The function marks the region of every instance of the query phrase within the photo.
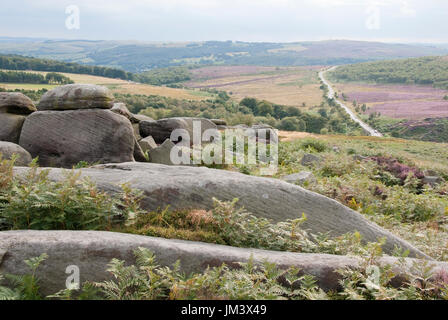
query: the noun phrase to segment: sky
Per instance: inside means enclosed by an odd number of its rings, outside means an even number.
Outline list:
[[[217,40],[284,42],[336,39],[372,40],[391,42],[403,42],[448,43],[448,1],[443,0],[269,0],[2,0],[0,8],[0,37],[19,37],[71,39],[160,41],[165,42]]]

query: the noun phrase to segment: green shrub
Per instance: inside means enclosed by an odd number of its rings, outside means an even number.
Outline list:
[[[12,177],[12,169],[13,162],[3,161],[0,170],[0,230],[23,229],[52,230],[110,230],[113,226],[127,222],[137,214],[139,194],[124,184],[122,193],[117,196],[112,196],[97,189],[96,185],[87,179],[80,179],[80,174],[73,171],[66,171],[64,180],[60,182],[51,181],[48,177],[48,170],[39,170],[35,163],[23,177]]]
[[[39,281],[36,276],[36,272],[41,263],[48,257],[45,253],[40,256],[25,261],[31,272],[30,274],[22,275],[12,275],[8,274],[4,276],[0,275],[0,282],[3,282],[5,280],[9,283],[9,287],[0,286],[0,300],[41,300],[42,298],[39,292]]]
[[[306,139],[301,142],[301,147],[302,149],[307,151],[322,152],[326,151],[328,148],[327,144],[324,142],[320,140],[314,139]]]
[[[113,258],[106,271],[112,274],[113,280],[98,282],[85,282],[80,289],[68,288],[47,297],[51,299],[81,299],[134,300],[256,300],[260,299],[267,300],[328,300],[423,300],[448,299],[448,283],[446,273],[434,273],[432,265],[427,261],[417,261],[408,269],[404,260],[399,260],[398,266],[380,263],[379,259],[383,254],[381,247],[385,244],[383,238],[380,242],[368,244],[358,255],[362,257],[359,268],[344,268],[337,270],[340,278],[340,290],[327,292],[318,287],[315,277],[308,274],[301,274],[301,270],[293,267],[283,270],[273,263],[266,262],[260,265],[255,265],[252,259],[245,263],[239,263],[231,268],[224,264],[219,267],[208,268],[202,273],[195,273],[188,276],[181,272],[180,260],[170,267],[159,266],[155,255],[147,249],[138,247],[135,251],[136,265],[125,266],[125,262]],[[40,263],[46,258],[46,254],[26,261],[32,269],[32,274],[23,276],[6,275],[11,279],[16,279],[8,287],[0,286],[0,299],[41,299],[38,288],[38,280],[34,274]],[[392,267],[400,267],[405,271],[398,275],[404,283],[398,287],[395,280],[397,276]],[[403,257],[407,254],[399,253]]]

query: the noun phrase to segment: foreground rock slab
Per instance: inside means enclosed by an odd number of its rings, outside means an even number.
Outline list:
[[[0,273],[21,274],[29,274],[29,269],[23,261],[46,253],[49,257],[39,268],[37,275],[40,279],[40,288],[45,295],[52,294],[64,288],[67,277],[66,270],[67,266],[78,266],[80,273],[80,282],[110,280],[110,274],[106,271],[108,263],[114,258],[124,260],[127,265],[136,263],[133,251],[139,247],[143,247],[150,250],[156,255],[158,264],[164,266],[172,266],[178,259],[181,263],[181,271],[187,273],[200,272],[209,267],[219,266],[224,263],[231,267],[238,267],[238,262],[246,262],[252,258],[254,263],[260,264],[266,261],[276,263],[280,268],[299,267],[303,273],[314,275],[323,289],[328,290],[338,288],[340,276],[335,271],[347,267],[355,268],[359,266],[360,260],[354,257],[340,256],[321,254],[306,254],[239,248],[198,242],[175,240],[109,232],[93,231],[9,231],[0,233]],[[404,266],[399,266],[397,258],[383,257],[379,263],[394,265],[396,274],[409,269],[415,260],[406,258]],[[438,262],[430,263],[434,266],[433,273],[448,271],[448,264]]]
[[[202,167],[170,166],[158,164],[129,162],[125,163],[100,165],[81,170],[83,177],[90,177],[101,189],[112,193],[121,191],[120,184],[129,183],[131,187],[143,191],[144,197],[141,204],[144,209],[149,210],[165,209],[168,205],[172,209],[211,209],[213,205],[213,197],[225,201],[230,201],[237,197],[241,200],[237,203],[256,216],[268,218],[276,222],[299,218],[304,212],[308,218],[303,227],[309,229],[312,233],[327,232],[334,236],[356,231],[360,232],[366,241],[376,241],[384,236],[387,240],[384,250],[389,253],[393,251],[395,245],[399,246],[410,251],[411,256],[428,257],[412,245],[369,221],[360,214],[334,200],[280,180],[260,177],[249,176],[239,173]],[[49,169],[49,178],[56,181],[65,179],[64,169]],[[21,175],[26,173],[29,168],[15,168],[15,174]]]

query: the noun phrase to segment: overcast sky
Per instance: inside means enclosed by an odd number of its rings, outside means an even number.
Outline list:
[[[227,40],[284,42],[307,40],[342,39],[376,40],[396,42],[448,42],[448,1],[444,0],[284,0],[67,0],[2,0],[0,7],[0,37],[32,37],[109,40],[182,41]]]

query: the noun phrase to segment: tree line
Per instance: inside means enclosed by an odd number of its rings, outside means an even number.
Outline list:
[[[15,71],[22,70],[45,71],[92,75],[110,78],[114,78],[131,81],[139,82],[154,85],[163,85],[176,83],[189,80],[191,79],[188,67],[173,67],[151,70],[136,74],[119,69],[106,67],[83,65],[75,63],[70,63],[52,60],[27,57],[16,55],[0,55],[0,69],[3,69]],[[33,77],[29,77],[31,83],[41,83],[38,78]]]
[[[297,107],[280,105],[254,98],[246,98],[238,102],[232,100],[228,95],[218,94],[215,98],[202,101],[185,100],[153,95],[153,96],[122,94],[115,94],[116,100],[125,103],[132,113],[141,113],[156,119],[172,117],[201,117],[210,119],[217,118],[226,120],[229,125],[245,124],[249,126],[258,123],[264,123],[284,131],[301,131],[315,133],[325,133],[360,134],[362,131],[356,123],[350,120],[349,116],[335,104],[323,103],[319,106],[315,106],[313,111],[303,111]]]
[[[75,63],[70,63],[46,59],[42,59],[15,55],[0,55],[0,69],[15,70],[24,70],[45,71],[58,72],[93,75],[111,78],[117,78],[125,80],[134,80],[134,74],[122,70],[106,67],[83,65]]]
[[[61,85],[75,83],[71,79],[61,74],[53,72],[47,73],[45,76],[41,74],[33,73],[29,72],[11,71],[0,71],[0,82],[5,83],[16,83],[39,84],[54,84]]]
[[[330,73],[332,80],[349,81],[383,83],[431,85],[437,88],[448,89],[448,58],[437,56],[435,57],[428,57],[374,62],[362,63],[337,67],[335,71]]]

